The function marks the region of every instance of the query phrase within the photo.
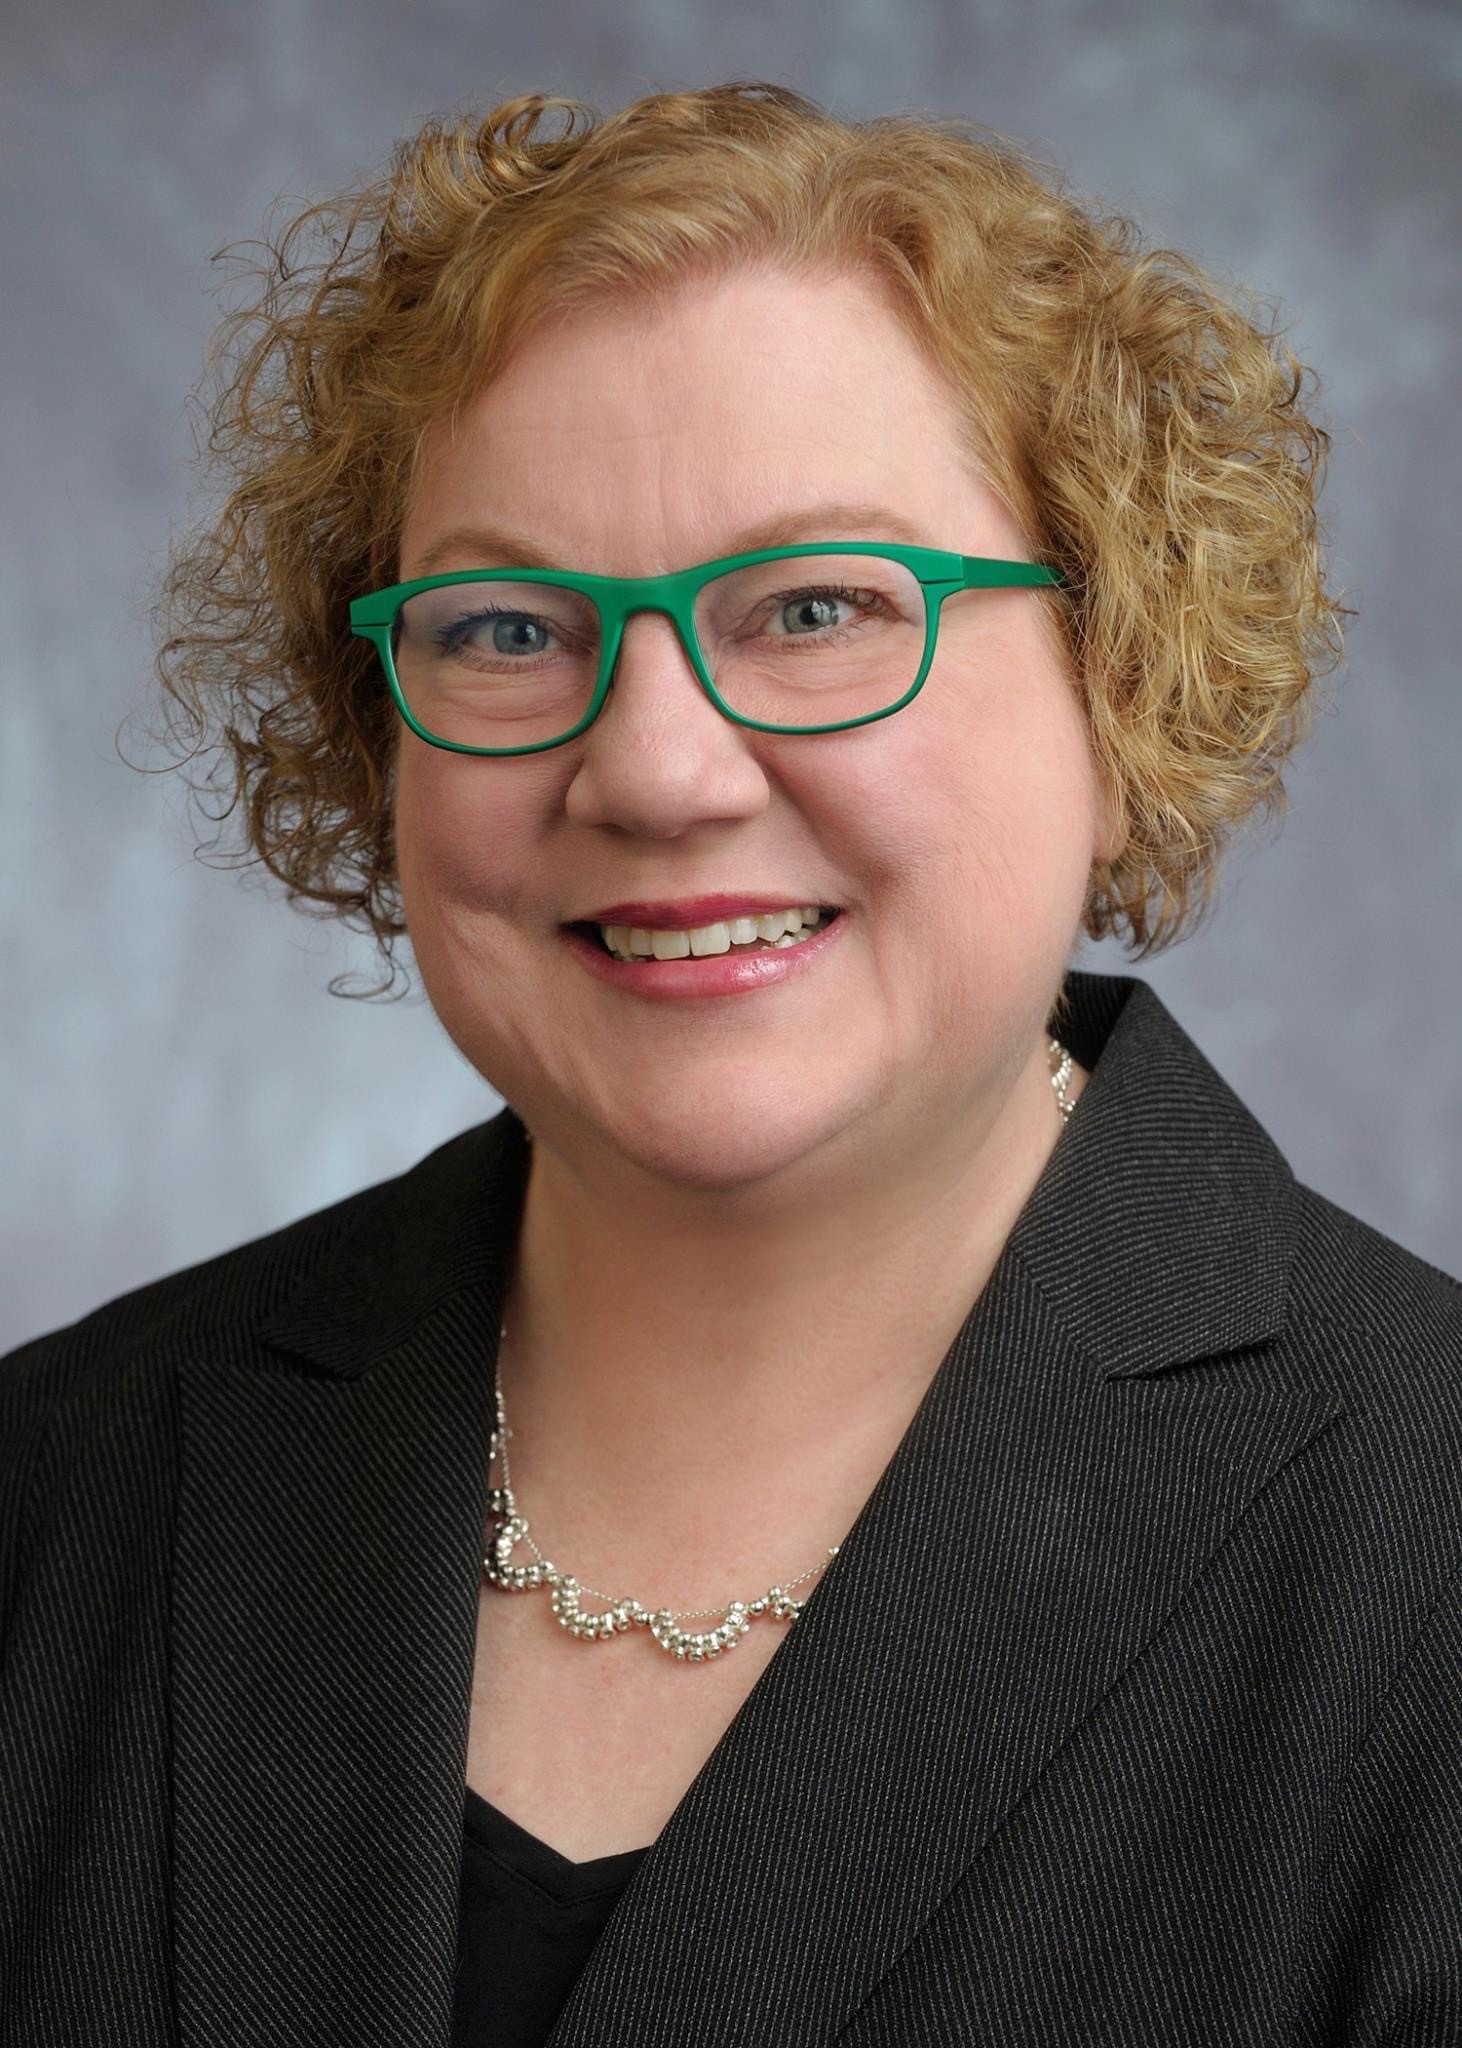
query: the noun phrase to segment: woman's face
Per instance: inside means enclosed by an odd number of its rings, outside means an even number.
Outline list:
[[[495,759],[438,750],[400,727],[395,831],[411,945],[436,1014],[463,1055],[556,1151],[628,1159],[659,1179],[725,1191],[791,1168],[798,1185],[898,1156],[913,1141],[986,1126],[1015,1085],[1044,1072],[1044,1023],[1078,927],[1091,860],[1111,848],[1074,686],[1031,592],[967,591],[946,601],[934,663],[915,701],[891,717],[845,732],[789,737],[735,726],[704,696],[668,618],[641,612],[628,621],[611,693],[596,723],[574,742],[534,755]],[[949,396],[869,282],[751,273],[687,291],[667,307],[612,306],[539,329],[498,378],[432,445],[402,531],[401,579],[449,529],[511,527],[559,568],[647,577],[739,551],[746,529],[827,501],[862,501],[898,516],[931,548],[1025,560],[1023,535],[960,457]],[[621,900],[678,900],[720,892],[843,907],[843,931],[806,970],[752,993],[669,1001],[642,998],[595,976],[565,940],[561,926]],[[851,524],[819,523],[799,539],[898,540],[872,515]],[[465,546],[434,569],[509,566]]]

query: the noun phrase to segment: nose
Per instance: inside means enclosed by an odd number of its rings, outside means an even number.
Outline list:
[[[673,618],[668,613],[644,607],[625,619],[604,708],[596,725],[615,713],[620,724],[646,716],[657,718],[668,709],[674,713],[703,712],[719,727],[728,724],[706,693]]]
[[[566,809],[579,825],[612,825],[624,834],[669,840],[701,827],[752,818],[769,803],[769,784],[758,754],[766,737],[726,719],[703,688],[671,616],[644,609],[626,619],[609,690],[597,719],[576,743],[581,750],[565,796]]]

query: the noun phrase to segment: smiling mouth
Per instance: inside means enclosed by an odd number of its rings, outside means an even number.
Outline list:
[[[604,940],[600,925],[589,921],[572,921],[561,929],[574,932],[588,940],[596,950],[613,959],[622,959],[621,955],[614,953]],[[779,942],[758,938],[752,942],[732,943],[724,953],[697,955],[680,955],[678,959],[725,957],[729,954],[745,954],[778,949]],[[804,925],[802,929],[807,936],[825,929],[842,915],[841,906],[823,906],[817,925]],[[647,964],[655,964],[655,955],[636,956]]]

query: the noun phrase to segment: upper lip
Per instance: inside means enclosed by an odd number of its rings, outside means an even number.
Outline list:
[[[629,925],[650,929],[693,929],[733,917],[773,913],[792,907],[821,902],[817,896],[768,895],[748,896],[722,894],[675,901],[645,901],[622,902],[587,913],[571,922]]]

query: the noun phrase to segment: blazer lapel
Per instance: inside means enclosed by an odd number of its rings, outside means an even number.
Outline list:
[[[983,1291],[871,1496],[740,1711],[637,1871],[551,2035],[551,2048],[662,2041],[831,2040],[1063,1746],[1143,1653],[1271,1476],[1346,1411],[1335,1397],[1242,1367],[1284,1321],[1294,1181],[1272,1142],[1142,981],[1071,973],[1069,1043],[1093,1077]],[[521,1124],[509,1110],[362,1199],[239,1355],[191,1361],[186,1374],[176,1613],[177,1947],[184,2042],[225,2012],[239,2044],[276,2038],[282,2012],[356,2043],[447,2043],[471,1676],[485,1518],[494,1341],[527,1167]]]
[[[290,1229],[289,1287],[236,1345],[192,1351],[180,1369],[182,1434],[174,1603],[175,1902],[180,2040],[252,2048],[289,2039],[351,2043],[351,2048],[447,2048],[455,1960],[467,1733],[484,1540],[495,1340],[526,1163],[520,1123],[502,1116],[453,1140],[406,1174]]]

